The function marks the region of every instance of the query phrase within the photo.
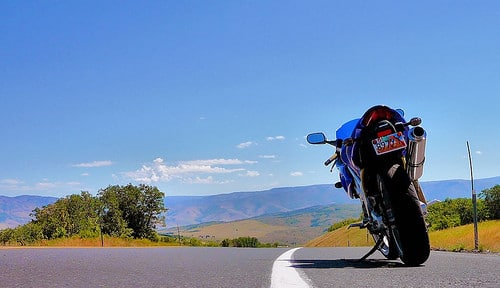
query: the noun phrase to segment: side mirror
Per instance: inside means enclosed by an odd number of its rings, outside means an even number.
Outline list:
[[[326,136],[321,132],[317,132],[319,133],[312,133],[308,135],[307,136],[307,142],[310,144],[326,144],[327,142]]]

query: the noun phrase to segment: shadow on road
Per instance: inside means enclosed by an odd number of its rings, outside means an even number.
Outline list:
[[[369,259],[362,261],[357,260],[359,259],[346,259],[324,260],[304,260],[298,259],[296,260],[291,260],[292,267],[297,268],[305,269],[312,268],[320,269],[343,268],[399,268],[406,267],[403,263],[384,259]]]

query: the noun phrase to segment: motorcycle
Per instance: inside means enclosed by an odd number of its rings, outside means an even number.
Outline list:
[[[400,258],[403,263],[409,266],[419,266],[429,258],[430,248],[427,226],[425,219],[427,201],[418,181],[422,175],[425,158],[426,132],[420,125],[422,120],[416,116],[406,123],[403,110],[390,108],[381,104],[367,110],[361,118],[352,120],[342,125],[336,132],[336,140],[328,140],[323,132],[308,134],[307,141],[311,144],[328,144],[336,147],[335,152],[323,165],[328,166],[332,163],[331,172],[335,166],[339,170],[340,181],[334,184],[336,188],[343,188],[352,199],[359,199],[362,207],[362,219],[360,223],[351,224],[349,228],[353,227],[366,228],[374,239],[375,245],[361,260],[378,250],[387,258],[392,260]]]

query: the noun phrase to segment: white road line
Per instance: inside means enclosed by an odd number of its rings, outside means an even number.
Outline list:
[[[311,287],[292,265],[293,265],[292,260],[293,253],[301,248],[295,248],[290,250],[289,250],[279,256],[274,262],[272,270],[271,283],[271,288],[286,288],[290,287],[305,288],[309,288]]]

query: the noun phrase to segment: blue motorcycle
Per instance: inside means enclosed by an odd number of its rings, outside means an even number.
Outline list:
[[[418,266],[428,259],[430,252],[429,238],[425,218],[427,201],[417,179],[422,176],[425,157],[426,132],[420,125],[422,119],[415,117],[406,123],[403,110],[393,109],[386,106],[378,105],[367,110],[361,118],[352,120],[341,126],[336,132],[336,140],[328,140],[322,132],[307,135],[308,144],[328,144],[336,147],[335,153],[323,164],[338,168],[341,180],[335,184],[335,188],[343,188],[352,199],[360,199],[363,213],[362,221],[351,225],[351,227],[367,228],[375,242],[374,246],[362,259],[367,257],[378,250],[388,259],[399,259],[408,266]]]

